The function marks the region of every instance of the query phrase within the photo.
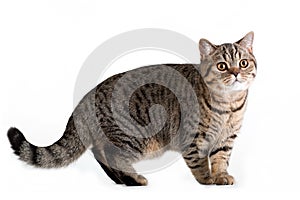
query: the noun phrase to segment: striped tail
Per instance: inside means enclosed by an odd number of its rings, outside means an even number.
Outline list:
[[[66,166],[74,161],[82,155],[87,148],[82,142],[77,132],[74,124],[73,117],[70,117],[67,127],[62,137],[58,141],[51,145],[46,147],[39,147],[35,146],[28,142],[22,133],[16,128],[10,128],[8,131],[8,137],[15,154],[19,156],[20,160],[24,161],[27,163],[36,167],[45,168],[56,168]]]

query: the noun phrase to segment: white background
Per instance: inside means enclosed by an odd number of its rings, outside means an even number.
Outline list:
[[[214,1],[155,1],[117,1],[111,0],[104,3],[100,1],[73,0],[67,1],[20,1],[0,1],[0,81],[1,95],[0,102],[1,110],[0,143],[1,161],[0,170],[1,198],[21,199],[86,198],[98,199],[113,198],[149,199],[158,198],[182,198],[211,199],[270,198],[274,197],[294,199],[299,198],[299,150],[300,132],[298,128],[300,92],[299,87],[299,75],[300,71],[299,56],[300,35],[299,26],[300,13],[298,1],[242,1],[238,0]],[[41,146],[49,145],[59,138],[73,109],[73,93],[77,74],[88,55],[100,44],[115,35],[138,28],[158,28],[169,29],[183,34],[197,42],[201,38],[208,38],[212,43],[234,42],[250,31],[255,31],[254,52],[258,62],[258,76],[251,89],[248,107],[241,135],[237,140],[233,153],[229,170],[237,180],[236,186],[223,187],[199,185],[194,179],[182,159],[160,171],[146,175],[149,181],[149,186],[140,188],[131,188],[115,185],[105,174],[89,152],[67,168],[54,170],[38,170],[21,163],[12,153],[5,133],[11,125],[18,127],[33,144]],[[150,52],[141,56],[131,56],[123,60],[124,66],[137,67],[144,64],[181,61],[173,56]],[[115,74],[127,68],[116,68],[109,73]]]

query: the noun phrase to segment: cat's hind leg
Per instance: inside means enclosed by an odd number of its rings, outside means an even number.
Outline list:
[[[98,149],[94,147],[92,150],[93,153],[95,158],[100,165],[108,176],[117,184],[124,184],[115,174],[115,173],[111,168],[107,166],[106,161],[103,150]]]
[[[120,184],[124,184],[128,186],[142,186],[147,185],[148,182],[146,178],[141,175],[137,174],[135,170],[132,166],[132,159],[133,155],[130,155],[130,153],[126,151],[123,151],[116,147],[108,146],[110,147],[107,147],[102,150],[96,149],[98,148],[93,148],[93,152],[97,161],[104,170],[106,173],[115,183]]]

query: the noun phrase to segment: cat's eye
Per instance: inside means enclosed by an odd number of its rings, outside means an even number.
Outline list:
[[[244,60],[241,60],[239,64],[241,68],[245,68],[248,67],[248,61],[246,59],[242,59]]]
[[[225,62],[221,62],[217,64],[217,69],[220,71],[224,71],[228,69],[228,67],[226,63]]]

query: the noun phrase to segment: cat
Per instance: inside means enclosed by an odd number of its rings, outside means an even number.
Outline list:
[[[42,168],[56,168],[66,166],[81,156],[87,149],[91,149],[96,160],[111,179],[117,184],[124,184],[128,186],[140,186],[147,185],[147,179],[135,171],[132,164],[147,158],[151,158],[161,155],[168,150],[176,151],[180,153],[197,181],[202,184],[230,185],[234,183],[234,177],[228,174],[227,169],[234,142],[240,129],[247,102],[248,88],[256,77],[257,65],[252,48],[254,33],[250,32],[237,42],[215,45],[205,39],[199,40],[199,47],[201,60],[200,64],[166,64],[146,66],[112,76],[101,83],[84,96],[72,113],[62,137],[52,145],[45,147],[37,147],[28,142],[20,131],[13,127],[8,130],[8,137],[15,154],[23,161],[31,165]]]

